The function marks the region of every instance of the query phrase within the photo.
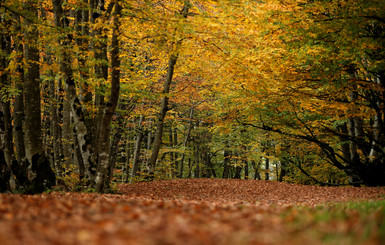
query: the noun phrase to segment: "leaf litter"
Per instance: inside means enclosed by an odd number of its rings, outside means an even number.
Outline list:
[[[345,202],[355,202],[373,200],[384,200],[385,188],[328,187],[308,186],[268,181],[224,179],[192,179],[188,180],[173,180],[146,182],[119,185],[121,195],[78,193],[55,193],[36,195],[0,194],[0,244],[5,245],[24,244],[55,245],[80,244],[142,244],[146,245],[179,244],[189,245],[202,244],[308,244],[382,244],[384,237],[384,209],[377,210],[365,216],[355,210],[344,209],[336,209],[335,206]],[[323,214],[337,214],[329,216]]]

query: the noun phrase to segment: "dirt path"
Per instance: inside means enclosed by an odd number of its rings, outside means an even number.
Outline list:
[[[319,226],[310,219],[299,226],[291,226],[300,217],[314,215],[308,210],[295,208],[297,204],[311,206],[315,204],[353,200],[384,199],[385,188],[325,188],[285,184],[273,182],[237,180],[178,180],[141,183],[121,186],[123,195],[106,195],[75,193],[55,193],[31,196],[21,195],[0,195],[0,245],[30,244],[49,245],[88,244],[125,245],[137,244],[144,245],[181,244],[186,245],[213,244],[323,244],[323,235],[336,231],[343,235],[360,233],[365,222],[353,215],[352,220],[339,222],[333,220]],[[356,240],[352,243],[350,236],[343,240],[344,244],[377,244],[382,239],[375,235],[360,242]],[[382,220],[382,215],[374,219]],[[315,228],[321,232],[314,233]]]

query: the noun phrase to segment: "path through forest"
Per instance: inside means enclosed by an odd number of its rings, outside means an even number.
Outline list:
[[[177,180],[146,182],[119,186],[123,195],[108,195],[77,193],[54,193],[38,195],[0,195],[0,245],[27,244],[108,244],[112,245],[129,244],[159,245],[164,244],[286,244],[372,244],[384,243],[385,213],[383,207],[365,215],[355,210],[337,208],[335,202],[371,200],[385,200],[385,188],[321,187],[290,184],[266,181],[207,179],[196,179],[192,180]],[[337,215],[331,217],[329,213]]]

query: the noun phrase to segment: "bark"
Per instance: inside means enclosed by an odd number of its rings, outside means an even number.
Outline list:
[[[144,117],[142,114],[139,120],[138,127],[135,144],[133,156],[132,167],[131,172],[131,176],[130,183],[132,183],[137,175],[137,174],[139,167],[139,159],[141,147],[142,142],[144,134],[143,130],[142,123]]]
[[[175,66],[178,58],[178,54],[172,54],[169,60],[168,69],[164,86],[163,91],[164,96],[162,99],[160,111],[157,117],[156,131],[151,155],[147,163],[150,178],[152,178],[154,174],[156,162],[158,157],[159,151],[161,147],[162,141],[164,121],[166,114],[168,110],[168,93],[169,93],[172,80]]]
[[[229,178],[230,168],[230,152],[226,149],[225,149],[224,152],[224,168],[222,176],[223,179],[225,179]],[[226,144],[226,148],[229,147]]]
[[[278,177],[278,181],[281,182],[282,182],[284,177],[286,176],[287,172],[287,163],[284,161],[280,161],[280,165],[281,165],[280,171]]]
[[[0,34],[1,50],[4,52],[0,54],[0,70],[2,70],[1,74],[0,95],[0,102],[2,114],[3,140],[3,148],[4,157],[9,169],[13,161],[15,161],[15,157],[13,144],[12,125],[11,108],[10,104],[9,87],[10,83],[9,76],[7,72],[5,72],[8,66],[9,62],[7,61],[7,57],[11,52],[11,38],[4,34]]]
[[[15,27],[19,37],[15,39],[15,43],[17,54],[16,60],[18,64],[16,68],[17,74],[17,78],[15,82],[15,87],[18,92],[15,96],[14,105],[14,111],[13,115],[14,119],[14,131],[16,154],[17,161],[12,166],[12,171],[16,178],[16,186],[19,188],[25,186],[28,180],[28,176],[27,169],[28,165],[26,159],[23,127],[24,115],[24,69],[22,65],[23,59],[23,54],[24,50],[22,37],[21,32],[21,22],[20,17],[16,17],[17,23]]]
[[[250,175],[249,177],[249,165],[247,160],[244,160],[245,175],[245,179],[249,179]]]
[[[182,43],[182,38],[176,42],[175,47],[175,51],[171,55],[169,59],[167,72],[163,90],[164,95],[162,99],[161,104],[160,111],[157,117],[157,122],[153,148],[151,155],[147,163],[149,177],[151,180],[154,176],[155,167],[158,156],[162,143],[163,130],[164,122],[165,117],[168,110],[168,95],[173,77],[175,66],[178,59],[179,53],[180,48]],[[185,1],[184,6],[182,10],[182,17],[187,18],[190,5],[189,1]]]
[[[215,179],[217,176],[214,167],[211,160],[210,151],[206,149],[202,149],[202,156],[205,162],[206,168],[206,173],[204,177],[210,178],[212,175]]]
[[[30,165],[30,171],[29,178],[30,184],[27,193],[38,193],[55,185],[56,179],[55,175],[50,166],[50,164],[44,153],[42,140],[41,117],[40,90],[40,73],[39,60],[38,39],[39,37],[36,25],[26,18],[26,23],[29,27],[25,34],[25,44],[24,48],[25,62],[27,67],[25,75],[25,84],[24,88],[25,94],[25,132],[25,140],[26,158]],[[26,8],[33,17],[37,19],[38,17],[38,12],[33,2],[29,1],[26,4]]]
[[[192,125],[193,121],[192,121],[194,113],[194,108],[191,108],[190,111],[189,121],[189,125],[187,131],[183,144],[183,151],[180,162],[179,169],[178,178],[183,178],[184,161],[185,157],[185,151],[187,146],[188,140],[189,140],[192,128]]]
[[[195,152],[194,157],[195,168],[194,175],[195,178],[200,178],[200,148],[198,143],[197,145],[197,140],[194,140],[194,149],[195,147],[194,152]]]
[[[96,170],[95,160],[93,154],[93,146],[92,135],[86,124],[85,113],[76,92],[76,88],[73,76],[73,73],[71,65],[71,57],[67,48],[63,48],[61,54],[62,63],[61,68],[64,77],[65,85],[65,90],[69,104],[70,104],[74,125],[74,132],[76,136],[81,154],[81,159],[78,160],[84,163],[85,172],[90,183],[93,183]],[[62,6],[63,2],[62,0],[52,0],[55,19],[55,24],[59,29],[64,29],[68,20],[64,14]],[[68,39],[61,39],[63,40],[58,40],[64,47],[68,45]]]
[[[130,161],[132,153],[132,146],[130,136],[128,133],[127,137],[126,144],[126,161],[124,171],[124,183],[128,183],[130,172]]]
[[[70,99],[67,95],[67,98],[64,98],[63,103],[63,109],[62,114],[63,118],[62,131],[62,144],[63,158],[64,156],[63,162],[63,166],[64,168],[68,167],[71,162],[72,162],[73,156],[72,154],[73,150],[72,143],[73,145],[73,132],[71,120],[71,104]]]
[[[6,147],[5,144],[5,138],[6,136],[4,118],[3,105],[0,100],[0,193],[10,191],[10,187],[9,182],[11,176],[11,172],[6,160],[4,152]]]
[[[269,158],[265,158],[265,180],[269,180],[270,164],[269,166],[270,161]]]
[[[119,130],[119,131],[115,133],[111,142],[109,156],[109,161],[108,166],[109,164],[108,175],[108,183],[110,183],[112,181],[117,159],[119,142],[120,142],[121,138],[121,130]]]
[[[261,180],[261,175],[260,177],[259,169],[261,162],[258,162],[258,164],[254,161],[252,161],[252,163],[254,170],[254,180]]]
[[[176,157],[175,158],[176,153],[174,152],[176,145],[174,144],[173,135],[174,137],[173,133],[174,131],[172,125],[170,125],[169,132],[169,146],[171,150],[170,154],[171,168],[171,174],[173,178],[176,177],[177,172],[177,168]]]
[[[242,163],[237,164],[239,163],[236,164],[236,165],[234,178],[237,179],[241,179],[241,175],[242,169],[243,168]],[[239,161],[238,159],[237,161]]]
[[[378,111],[374,117],[373,128],[373,135],[372,146],[369,154],[369,158],[371,163],[376,159],[378,159],[380,152],[376,149],[380,142],[381,142],[381,138],[384,133],[383,130],[383,125],[381,126],[382,117],[383,115],[380,110],[376,110]],[[377,97],[376,106],[381,109],[381,101],[380,96]],[[375,83],[380,84],[381,84],[380,78],[376,77],[378,78],[375,78]]]
[[[58,114],[59,112],[59,104],[57,98],[57,94],[55,88],[55,80],[52,79],[49,83],[49,91],[51,98],[50,108],[51,116],[52,123],[51,124],[52,139],[53,155],[53,163],[56,170],[59,175],[62,174],[63,169],[62,168],[61,164],[60,147],[61,139],[59,131],[59,127],[60,123]]]
[[[115,2],[115,6],[112,37],[111,44],[111,89],[109,101],[103,110],[103,114],[100,127],[100,134],[98,146],[99,156],[98,168],[97,173],[95,178],[96,190],[97,192],[101,193],[105,191],[105,186],[107,178],[108,164],[109,145],[109,141],[111,126],[111,121],[117,105],[118,104],[120,88],[120,75],[119,40],[120,18],[122,7],[118,2]]]
[[[173,152],[175,153],[173,154],[175,163],[174,162],[175,170],[175,177],[177,177],[179,173],[179,167],[178,154],[177,152]],[[178,146],[178,129],[175,127],[173,131],[173,146],[175,150]]]

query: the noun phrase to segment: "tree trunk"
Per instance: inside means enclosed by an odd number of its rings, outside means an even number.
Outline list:
[[[247,160],[244,160],[245,175],[245,179],[249,179],[250,175],[249,177],[249,165]]]
[[[121,139],[121,134],[120,129],[118,133],[117,131],[112,138],[111,145],[110,144],[109,160],[108,167],[109,165],[108,174],[108,183],[110,183],[112,181],[113,177],[113,175],[116,164],[118,152],[118,146]]]
[[[15,27],[17,35],[19,33],[18,38],[15,38],[15,43],[17,54],[16,60],[17,64],[16,70],[17,72],[17,78],[15,82],[15,87],[18,92],[15,96],[14,105],[14,111],[13,115],[14,121],[14,131],[16,154],[17,162],[11,165],[12,171],[16,178],[16,184],[17,188],[25,189],[28,181],[28,174],[27,172],[28,164],[26,160],[25,149],[24,134],[23,130],[24,112],[24,69],[22,65],[23,59],[23,53],[24,51],[21,27],[21,20],[19,16],[14,17],[17,21]]]
[[[183,152],[181,157],[179,169],[178,178],[183,178],[184,161],[185,155],[185,151],[187,146],[188,140],[189,140],[192,128],[192,121],[194,113],[194,108],[191,108],[190,111],[189,121],[189,125],[187,131],[183,144]]]
[[[40,73],[39,60],[38,39],[39,37],[36,25],[26,18],[26,25],[29,25],[28,30],[25,34],[25,44],[24,48],[25,54],[25,60],[27,68],[25,76],[25,85],[24,89],[25,93],[25,106],[24,110],[25,118],[25,141],[26,157],[31,167],[30,176],[30,185],[27,191],[29,193],[38,193],[43,191],[47,188],[54,186],[56,181],[55,175],[50,166],[50,164],[44,153],[42,140],[41,117],[40,90]],[[33,18],[38,18],[38,12],[32,0],[26,3],[26,8]]]
[[[96,166],[94,157],[93,152],[93,146],[92,135],[90,131],[87,127],[85,113],[76,92],[76,88],[73,76],[73,73],[71,65],[71,59],[69,53],[70,51],[64,48],[63,48],[61,52],[61,57],[62,61],[61,70],[62,70],[65,82],[65,91],[67,95],[67,99],[69,102],[73,118],[74,124],[74,132],[77,138],[78,143],[81,154],[81,159],[78,160],[83,162],[85,168],[85,172],[89,181],[92,185],[96,171]],[[55,17],[55,24],[59,29],[64,30],[66,26],[67,19],[64,15],[62,7],[63,1],[61,0],[52,0],[53,6],[53,10]],[[59,41],[62,46],[68,46],[68,40],[64,39]]]
[[[51,98],[50,108],[51,116],[51,122],[52,120],[51,127],[52,136],[53,158],[53,164],[58,174],[61,175],[63,171],[61,164],[62,160],[60,154],[60,149],[61,139],[59,131],[59,127],[60,123],[59,118],[58,112],[59,114],[59,108],[58,97],[55,88],[55,81],[53,78],[49,83],[49,91]]]
[[[105,191],[105,186],[106,186],[108,166],[109,142],[111,126],[111,121],[117,105],[118,104],[120,88],[120,59],[119,55],[120,53],[119,49],[120,47],[118,37],[119,39],[120,18],[122,7],[116,0],[115,7],[113,25],[113,30],[111,44],[111,90],[110,97],[108,102],[103,110],[103,114],[100,126],[99,140],[98,147],[99,157],[97,173],[95,178],[96,190],[97,192],[102,193]]]
[[[10,82],[8,73],[5,71],[9,63],[7,60],[7,56],[9,56],[11,52],[11,37],[0,34],[1,49],[3,52],[0,56],[0,69],[1,73],[0,96],[0,103],[2,115],[3,131],[2,129],[3,136],[3,151],[6,163],[9,169],[13,161],[16,161],[14,151],[12,129],[12,118],[11,113],[9,88]]]
[[[200,149],[199,144],[197,144],[196,140],[192,141],[194,142],[194,160],[195,166],[194,177],[196,178],[200,178]]]
[[[270,164],[269,158],[265,158],[265,180],[269,180],[270,176],[269,175],[270,169],[269,162]]]
[[[177,149],[178,145],[178,131],[177,127],[174,127],[173,134],[173,144],[174,150]],[[173,157],[174,155],[175,167],[175,177],[178,177],[179,173],[179,168],[178,153],[176,152],[175,151]]]
[[[177,54],[172,54],[169,61],[168,69],[163,91],[164,96],[162,99],[160,111],[157,118],[156,130],[155,135],[152,152],[150,157],[147,163],[149,173],[148,173],[150,178],[153,178],[155,167],[159,152],[160,148],[161,148],[163,131],[164,121],[166,114],[168,110],[168,95],[173,75],[176,62],[177,62],[178,56]]]
[[[129,132],[127,135],[126,143],[127,141],[126,150],[126,160],[124,172],[124,183],[128,183],[130,174],[130,161],[132,153],[132,146]]]
[[[171,175],[173,179],[176,176],[177,172],[177,167],[175,154],[174,150],[175,150],[176,145],[174,145],[173,134],[173,129],[172,125],[170,125],[169,132],[169,141],[170,153],[171,171]]]
[[[241,179],[241,174],[242,170],[243,166],[242,168],[242,163],[238,163],[239,161],[239,159],[237,159],[236,165],[234,178],[237,179]],[[238,153],[237,155],[239,156]]]
[[[168,95],[173,77],[174,71],[175,66],[178,59],[179,53],[180,48],[182,43],[182,38],[176,42],[174,51],[171,55],[169,60],[165,83],[164,84],[163,93],[164,95],[162,99],[160,111],[157,117],[157,123],[153,148],[151,155],[147,163],[149,174],[151,180],[154,176],[155,167],[159,152],[160,148],[161,148],[163,131],[164,121],[166,114],[168,110]],[[187,18],[190,6],[189,1],[185,1],[182,13],[183,18]]]
[[[137,178],[137,174],[139,167],[139,159],[142,141],[144,134],[142,124],[144,117],[145,116],[141,115],[139,120],[136,138],[133,156],[133,160],[132,164],[131,175],[130,183],[132,183],[135,179],[136,176]]]
[[[224,151],[224,168],[222,176],[223,179],[225,179],[229,178],[230,168],[230,153],[226,148]],[[228,147],[227,144],[226,147]]]
[[[260,177],[259,168],[261,163],[259,160],[258,164],[254,161],[252,161],[252,163],[254,170],[254,180],[261,180],[261,175]]]
[[[5,140],[6,136],[5,127],[3,107],[2,101],[0,101],[0,193],[6,192],[11,190],[9,181],[11,176],[11,172],[6,160],[4,152],[6,147],[5,144]]]

